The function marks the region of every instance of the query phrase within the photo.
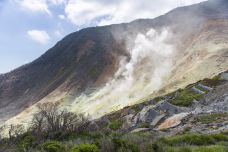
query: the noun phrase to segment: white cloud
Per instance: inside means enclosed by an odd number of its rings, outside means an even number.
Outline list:
[[[43,12],[48,14],[51,15],[51,13],[49,9],[48,8],[48,4],[47,6],[46,0],[15,0],[23,9],[28,10],[34,12]]]
[[[48,43],[50,39],[50,38],[47,32],[42,30],[31,30],[27,32],[28,36],[33,40],[41,44],[43,44],[43,45]]]
[[[115,11],[115,7],[111,5],[106,5],[106,6],[102,3],[100,3],[94,0],[90,1],[82,0],[70,0],[66,6],[65,11],[65,12],[69,20],[76,25],[80,25],[89,24],[93,21],[94,21],[98,18],[106,15],[110,15]]]
[[[47,0],[47,2],[48,2],[55,5],[60,5],[66,3],[66,0]]]
[[[51,15],[51,11],[49,10],[49,6],[52,5],[58,5],[65,4],[66,2],[66,0],[13,0],[17,3],[24,9],[27,10],[34,12],[41,12],[46,13],[50,15]]]
[[[116,23],[127,22],[140,18],[153,18],[163,14],[174,8],[179,6],[188,5],[200,2],[206,0],[167,0],[163,1],[159,0],[150,0],[152,1],[144,0],[108,0],[110,1],[104,0],[69,0],[65,8],[65,12],[68,19],[74,24],[78,26],[100,25],[104,25]]]
[[[62,20],[66,19],[65,18],[65,16],[61,14],[62,15],[58,15],[58,17]]]

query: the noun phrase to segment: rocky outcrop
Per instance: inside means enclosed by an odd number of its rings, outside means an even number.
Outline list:
[[[156,104],[154,109],[157,111],[159,111],[161,113],[165,113],[169,115],[171,115],[182,112],[183,110],[183,108],[179,107],[176,106],[169,103],[168,101],[164,100]]]
[[[159,131],[160,130],[172,128],[178,126],[180,124],[181,124],[182,119],[189,115],[189,113],[178,113],[180,114],[176,114],[172,116],[167,119],[161,124],[158,126]]]
[[[138,117],[138,121],[141,122],[150,122],[156,118],[159,114],[155,109],[154,111],[153,105],[151,106],[147,106],[142,109],[138,114],[139,115]]]
[[[158,134],[163,134],[172,135],[188,131],[195,132],[214,133],[227,130],[228,124],[228,85],[228,81],[224,81],[222,78],[223,74],[221,74],[215,78],[203,80],[194,84],[189,85],[186,89],[190,89],[188,88],[203,86],[202,89],[207,90],[203,96],[198,100],[193,100],[194,104],[193,104],[188,107],[181,107],[173,105],[168,101],[176,99],[171,96],[177,95],[178,90],[170,94],[160,97],[167,100],[162,100],[156,103],[154,99],[149,102],[139,104],[113,113],[111,117],[106,117],[114,119],[115,118],[123,120],[123,124],[120,130],[124,132],[129,132],[133,133],[140,132],[158,132]],[[216,84],[212,87],[208,87],[206,83],[211,84],[210,81]],[[199,85],[203,83],[205,85]],[[214,81],[219,81],[219,83],[217,82]]]

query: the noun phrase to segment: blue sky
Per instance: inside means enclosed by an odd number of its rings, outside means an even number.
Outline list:
[[[163,14],[172,9],[179,6],[188,5],[200,2],[205,0],[0,0],[0,73],[5,73],[22,65],[30,62],[37,58],[65,36],[70,33],[85,27],[92,26],[106,25],[115,23],[128,22],[138,18],[153,18]]]

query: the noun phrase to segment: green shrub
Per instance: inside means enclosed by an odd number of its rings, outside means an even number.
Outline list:
[[[167,145],[172,146],[177,146],[189,144],[190,145],[206,145],[215,144],[217,142],[223,141],[227,141],[228,139],[228,137],[222,134],[213,134],[209,135],[197,134],[186,134],[184,135],[179,135],[171,137],[161,138],[160,141]]]
[[[197,94],[195,93],[190,90],[186,89],[182,90],[181,90],[177,96],[172,100],[171,99],[171,103],[178,106],[182,106],[186,107],[191,105],[194,99],[198,100],[203,96],[199,94]]]
[[[113,138],[113,140],[112,140],[114,144],[115,150],[115,151],[120,152],[127,152],[125,151],[130,152],[139,152],[139,147],[135,144],[129,142],[119,138]]]
[[[120,129],[121,125],[122,127],[123,122],[120,120],[113,120],[109,126],[109,128],[113,130],[117,130]]]
[[[156,142],[153,145],[153,150],[157,152],[213,152],[225,152],[225,150],[228,150],[228,149],[224,147],[226,146],[228,140],[228,136],[224,133],[219,133],[221,134],[190,134],[178,135],[169,137],[165,137],[161,138]]]
[[[198,116],[195,120],[202,123],[207,124],[212,122],[216,122],[219,118],[228,117],[228,113],[213,113],[211,114],[205,114]]]
[[[20,138],[20,141],[17,145],[17,151],[20,152],[28,151],[33,145],[33,144],[36,140],[36,137],[32,135],[28,135],[24,136],[21,140]]]
[[[71,152],[99,152],[97,146],[93,144],[79,144],[81,145],[77,145],[73,147],[70,151]]]
[[[143,151],[148,152],[154,152],[153,145],[152,144],[149,144],[145,145],[145,150]]]
[[[212,87],[222,84],[224,81],[225,80],[221,80],[220,77],[221,76],[216,76],[212,78],[211,79],[207,78],[201,81],[202,84],[207,86]]]
[[[99,143],[99,146],[102,152],[115,152],[115,149],[114,144],[110,138],[104,137],[106,138],[102,138]]]
[[[60,142],[56,141],[48,141],[40,145],[40,149],[46,152],[63,152],[65,150],[65,146]]]
[[[219,133],[221,134],[212,134],[207,136],[211,136],[216,142],[224,141],[228,141],[228,136],[225,135],[225,134]]]
[[[191,148],[189,147],[166,147],[164,151],[165,152],[192,152]]]
[[[202,146],[193,148],[192,152],[227,152],[228,150],[228,148],[224,146],[214,145],[210,145],[212,146]]]
[[[158,150],[156,151],[161,152],[227,152],[228,148],[224,146],[216,145],[211,145],[209,146],[191,146],[175,147],[170,147],[172,146],[166,147],[168,146],[163,146],[163,148],[161,148]]]

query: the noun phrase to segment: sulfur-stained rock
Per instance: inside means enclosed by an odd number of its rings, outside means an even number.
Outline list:
[[[158,127],[159,130],[167,129],[172,128],[177,126],[181,123],[182,119],[189,115],[189,113],[178,113],[180,114],[176,114],[168,118],[160,125]]]

